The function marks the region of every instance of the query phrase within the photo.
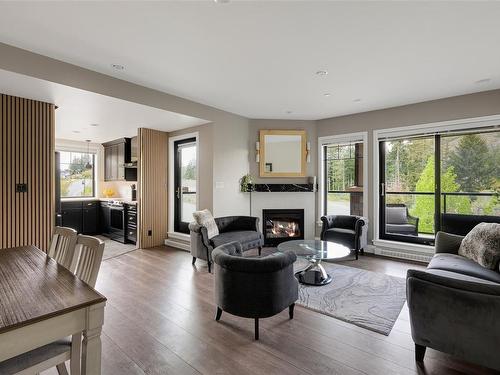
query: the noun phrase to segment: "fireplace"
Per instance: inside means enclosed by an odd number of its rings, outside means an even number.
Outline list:
[[[304,209],[263,209],[263,233],[265,246],[276,246],[280,243],[285,241],[292,240],[304,239]]]

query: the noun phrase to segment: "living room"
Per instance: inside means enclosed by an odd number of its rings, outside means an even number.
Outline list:
[[[0,373],[143,374],[239,373],[258,374],[496,374],[500,369],[497,348],[500,343],[500,327],[495,319],[500,303],[500,52],[499,2],[343,2],[297,1],[264,2],[216,1],[127,2],[0,2],[1,185],[0,198]]]

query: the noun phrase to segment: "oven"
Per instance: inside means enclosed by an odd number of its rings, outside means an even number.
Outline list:
[[[111,239],[124,243],[125,241],[125,221],[124,206],[121,204],[109,204],[109,235]]]

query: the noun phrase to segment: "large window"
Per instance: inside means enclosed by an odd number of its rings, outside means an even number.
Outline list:
[[[95,154],[91,153],[60,151],[60,161],[59,165],[60,181],[61,198],[91,197],[95,197]]]
[[[347,144],[333,144],[325,145],[323,150],[324,160],[324,172],[325,180],[324,193],[325,191],[323,212],[327,215],[363,215],[363,142],[355,142]]]
[[[472,132],[450,133],[387,139],[380,142],[380,198],[381,238],[412,242],[432,244],[436,232],[471,219],[476,220],[472,216],[500,216],[499,192],[500,188],[500,131],[481,131]]]

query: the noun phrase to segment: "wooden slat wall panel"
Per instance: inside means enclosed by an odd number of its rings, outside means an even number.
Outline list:
[[[54,183],[55,105],[1,94],[0,107],[0,120],[2,125],[0,135],[0,183],[0,248],[30,245],[34,245],[44,250],[48,249],[54,223],[54,200],[55,188]],[[27,193],[16,193],[15,188],[17,183],[25,183],[29,186]]]
[[[168,134],[164,132],[143,128],[139,128],[139,148],[140,152],[139,165],[139,199],[138,246],[141,248],[147,248],[155,246],[162,245],[167,237],[167,220],[168,216],[167,205],[167,174],[168,142]],[[152,230],[151,236],[147,235],[149,230]]]

